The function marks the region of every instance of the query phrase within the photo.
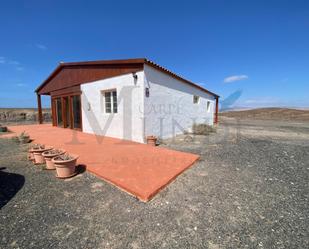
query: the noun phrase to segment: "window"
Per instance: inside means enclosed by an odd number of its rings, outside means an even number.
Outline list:
[[[210,108],[211,102],[209,101],[207,101],[207,112],[210,112]]]
[[[195,95],[193,97],[193,103],[196,104],[199,102],[199,96]]]
[[[104,107],[105,113],[117,113],[117,107],[118,109],[117,102],[117,92],[116,90],[112,90],[110,91],[103,91],[104,97]]]

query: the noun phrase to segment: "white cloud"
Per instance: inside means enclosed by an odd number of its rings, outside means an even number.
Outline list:
[[[16,67],[16,70],[21,71],[25,70],[24,69],[24,67],[20,66]]]
[[[19,84],[15,84],[19,87],[23,87],[28,85],[21,83],[17,83]]]
[[[247,75],[234,75],[232,76],[227,77],[224,79],[224,83],[229,83],[242,80],[245,80],[249,78]]]
[[[46,50],[47,48],[45,45],[37,43],[38,44],[35,44],[36,47],[42,50]]]
[[[13,65],[20,65],[20,62],[14,60],[10,60],[9,62],[8,60],[8,64]]]
[[[20,62],[15,60],[11,60],[6,58],[2,56],[1,58],[0,56],[0,64],[4,64],[9,65],[16,66],[16,69],[20,71],[24,70],[24,68],[22,67]]]
[[[20,62],[19,62],[15,60],[11,60],[4,58],[6,57],[0,56],[0,64],[4,64],[15,65],[20,65]]]

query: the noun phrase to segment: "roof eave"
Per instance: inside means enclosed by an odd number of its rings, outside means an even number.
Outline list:
[[[185,82],[191,85],[192,86],[197,88],[215,97],[215,98],[219,98],[220,96],[204,88],[199,85],[188,80],[178,75],[167,69],[163,67],[158,64],[154,63],[154,62],[147,59],[145,59],[145,64],[149,65],[166,73],[167,73],[173,77],[177,79]]]
[[[219,98],[220,96],[194,83],[180,76],[152,61],[145,58],[134,58],[136,59],[114,60],[107,60],[93,61],[71,62],[60,62],[58,66],[56,68],[42,83],[35,91],[38,94],[39,91],[43,88],[45,84],[53,78],[63,67],[70,66],[80,66],[101,65],[109,65],[130,64],[146,64],[155,68],[162,71],[163,72],[168,74],[177,79],[182,81],[207,93],[215,97],[215,98]]]

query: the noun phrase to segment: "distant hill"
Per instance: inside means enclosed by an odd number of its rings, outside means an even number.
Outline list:
[[[242,119],[247,119],[268,120],[275,120],[296,121],[309,121],[309,110],[303,110],[284,108],[258,108],[260,109],[256,109],[237,111],[228,111],[220,113],[220,116],[224,117],[228,117]]]

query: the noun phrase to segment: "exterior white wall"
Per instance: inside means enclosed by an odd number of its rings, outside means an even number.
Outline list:
[[[83,132],[90,133],[139,142],[144,142],[144,125],[143,121],[144,95],[144,74],[142,71],[137,73],[137,80],[134,79],[131,73],[123,75],[93,82],[81,85],[82,118]],[[118,113],[105,113],[102,101],[101,91],[110,90],[112,89],[117,89],[118,109]]]
[[[158,70],[150,66],[144,65],[145,87],[149,87],[149,97],[144,97],[145,111],[144,109],[145,136],[152,135],[162,138],[168,138],[181,133],[185,130],[191,132],[193,123],[205,123],[213,125],[214,121],[215,97],[190,85]],[[193,104],[193,95],[199,96],[199,104]],[[207,101],[210,101],[210,108],[207,112]]]

